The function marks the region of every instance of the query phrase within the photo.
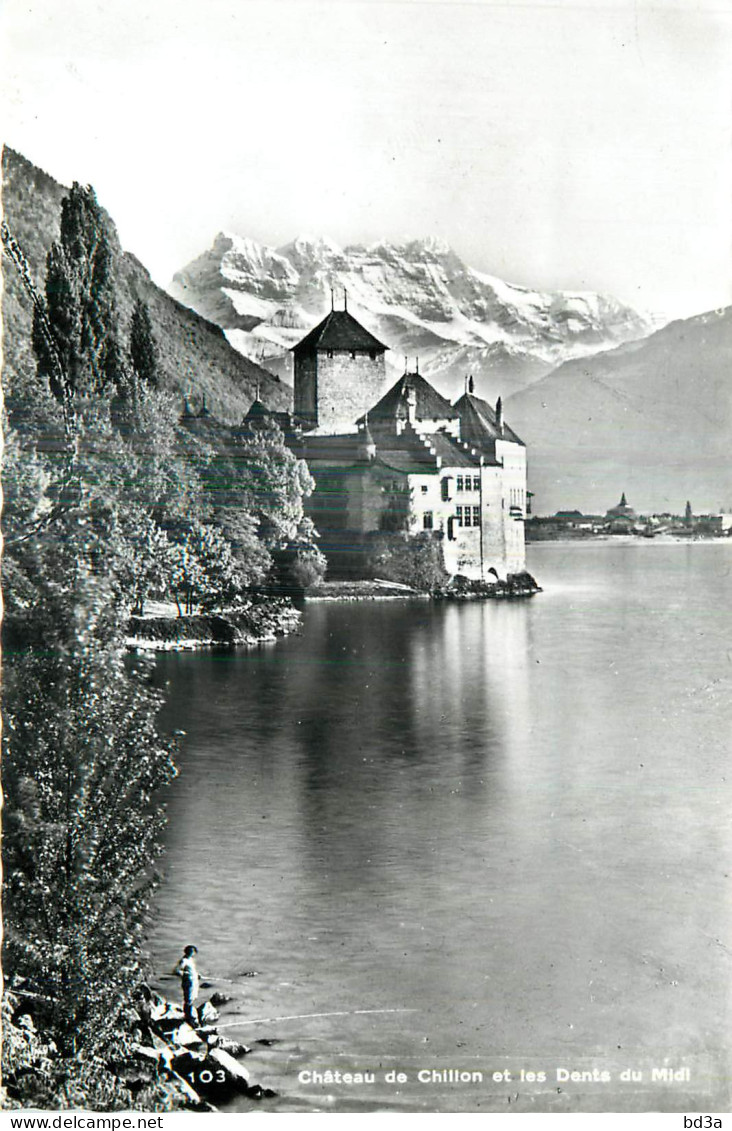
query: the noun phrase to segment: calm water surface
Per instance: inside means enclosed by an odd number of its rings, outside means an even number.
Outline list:
[[[266,1108],[277,1111],[729,1110],[728,1059],[732,951],[730,797],[732,544],[616,543],[531,546],[529,566],[546,590],[531,601],[453,605],[412,602],[310,603],[305,612],[302,635],[252,650],[161,656],[170,692],[163,723],[187,731],[179,756],[181,775],[170,791],[167,872],[158,900],[152,953],[159,970],[170,970],[186,942],[198,944],[201,968],[236,998],[221,1016],[229,1036],[257,1044],[247,1063],[255,1078],[281,1093]],[[299,1072],[374,1072],[373,1084],[312,1084]],[[418,1071],[483,1072],[483,1081],[419,1083]],[[556,1069],[610,1071],[611,1082],[557,1082]],[[652,1068],[688,1069],[688,1079],[651,1081]],[[546,1082],[520,1081],[520,1069],[546,1072]],[[641,1080],[619,1080],[625,1068],[644,1073]],[[401,1084],[384,1078],[391,1070],[408,1076]]]

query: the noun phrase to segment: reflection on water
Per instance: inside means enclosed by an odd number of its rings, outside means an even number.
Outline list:
[[[593,545],[535,547],[530,565],[547,589],[531,602],[444,604],[393,602],[308,605],[302,636],[246,652],[166,656],[159,661],[171,688],[164,723],[187,730],[179,779],[171,790],[167,878],[160,893],[153,945],[158,968],[169,969],[183,942],[196,941],[205,971],[233,982],[239,1012],[226,1015],[232,1036],[281,1040],[252,1054],[253,1071],[283,1094],[274,1110],[317,1110],[331,1092],[334,1110],[505,1110],[509,1088],[490,1081],[497,1068],[626,1067],[624,1058],[662,1065],[666,1056],[694,1067],[695,1080],[663,1089],[658,1083],[577,1095],[551,1088],[518,1088],[517,1110],[689,1110],[690,1096],[719,1097],[729,1006],[730,921],[727,888],[730,861],[728,759],[730,703],[729,607],[732,546]],[[363,1071],[404,1068],[408,1083],[325,1088],[298,1082],[297,1071],[324,1068]],[[463,1086],[419,1085],[414,1073],[435,1066],[486,1070],[486,1083]],[[329,1014],[254,1024],[257,1019]]]

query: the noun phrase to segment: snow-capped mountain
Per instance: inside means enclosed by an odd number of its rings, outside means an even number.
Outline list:
[[[349,310],[390,348],[389,364],[401,372],[404,355],[420,357],[420,369],[447,394],[461,391],[467,373],[480,377],[483,396],[507,395],[536,380],[567,359],[585,356],[649,333],[652,327],[639,314],[611,297],[592,292],[541,292],[508,283],[469,267],[445,242],[434,239],[340,247],[329,239],[300,237],[278,250],[231,233],[219,233],[209,249],[175,275],[171,293],[199,313],[218,323],[238,350],[283,377],[292,372],[288,349],[331,308],[331,290],[339,307],[346,290]]]

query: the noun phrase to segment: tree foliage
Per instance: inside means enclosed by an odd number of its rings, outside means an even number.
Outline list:
[[[197,524],[188,531],[185,537],[173,548],[173,588],[181,610],[181,600],[187,614],[198,608],[205,613],[232,607],[246,585],[248,580],[237,560],[231,545],[221,532],[213,525]]]
[[[9,427],[10,459],[5,469],[10,537],[2,566],[8,613],[4,629],[4,971],[9,984],[31,995],[44,1042],[82,1078],[97,1059],[121,1047],[125,1007],[145,973],[142,944],[162,820],[158,791],[173,777],[172,744],[155,730],[160,697],[125,667],[125,630],[136,587],[125,574],[134,545],[130,531],[145,532],[153,502],[139,490],[140,453],[115,423],[113,410],[123,375],[113,275],[115,239],[91,191],[75,186],[63,206],[60,241],[49,252],[45,305],[36,315],[34,339],[39,375],[66,406],[67,433],[49,437]]]
[[[159,383],[159,364],[157,347],[155,341],[148,306],[138,297],[132,316],[130,332],[130,354],[133,369],[139,380],[151,387],[157,387]]]
[[[103,568],[102,549],[115,539],[114,531],[103,533],[85,500],[65,517],[61,528],[25,548],[27,572],[35,572],[37,601],[25,618],[22,631],[6,648],[4,785],[6,798],[4,848],[5,870],[5,969],[12,979],[21,977],[41,996],[43,1022],[64,1056],[105,1046],[117,1032],[120,1012],[142,977],[141,942],[162,816],[155,792],[172,777],[171,742],[160,737],[154,725],[160,698],[126,671],[123,663],[126,611]]]
[[[413,535],[399,532],[379,535],[373,542],[368,558],[371,575],[411,586],[422,591],[431,591],[444,585],[449,576],[445,568],[441,537],[438,533],[423,532]]]
[[[227,452],[206,441],[192,443],[179,421],[176,401],[163,387],[149,311],[138,301],[129,327],[122,326],[117,299],[120,250],[114,230],[91,189],[75,184],[62,206],[60,237],[49,252],[44,296],[25,285],[34,305],[33,341],[38,373],[37,405],[7,420],[4,477],[6,550],[2,566],[7,615],[4,626],[4,972],[11,988],[32,998],[38,1040],[12,1016],[6,1030],[44,1075],[46,1050],[63,1064],[67,1103],[94,1085],[100,1106],[120,1106],[122,1094],[99,1067],[124,1046],[124,1014],[145,973],[142,948],[163,818],[159,793],[175,774],[172,743],[155,729],[160,697],[124,660],[128,615],[154,596],[169,596],[205,613],[238,605],[246,588],[262,580],[272,566],[271,552],[291,545],[303,571],[320,568],[311,525],[303,517],[302,496],[313,488],[306,467],[290,454],[276,425],[233,439]],[[27,271],[19,248],[13,261]]]
[[[315,484],[305,462],[296,458],[286,446],[282,432],[276,422],[265,418],[261,423],[239,433],[234,461],[242,504],[258,521],[260,538],[269,549],[281,547],[296,538],[304,516],[303,499],[312,493]]]
[[[46,315],[52,330],[51,341],[45,330],[41,311],[35,310],[33,342],[40,375],[49,382],[52,393],[59,399],[80,395],[87,396],[112,388],[119,390],[124,386],[125,374],[119,335],[114,277],[118,252],[116,234],[97,201],[93,189],[75,183],[62,204],[59,241],[53,244],[48,256],[45,292]]]

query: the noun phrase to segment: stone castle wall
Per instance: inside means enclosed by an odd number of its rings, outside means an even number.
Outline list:
[[[294,412],[296,417],[306,422],[310,426],[314,426],[317,422],[317,355],[313,353],[302,356],[296,356],[294,366]]]
[[[357,352],[353,357],[350,351],[333,351],[333,357],[323,350],[317,353],[317,369],[305,366],[306,358],[296,361],[295,386],[295,404],[298,405],[298,371],[303,367],[299,382],[303,389],[303,398],[314,386],[317,405],[317,426],[335,432],[352,428],[358,418],[364,415],[386,392],[386,374],[384,353],[377,353],[373,358],[367,353]]]

